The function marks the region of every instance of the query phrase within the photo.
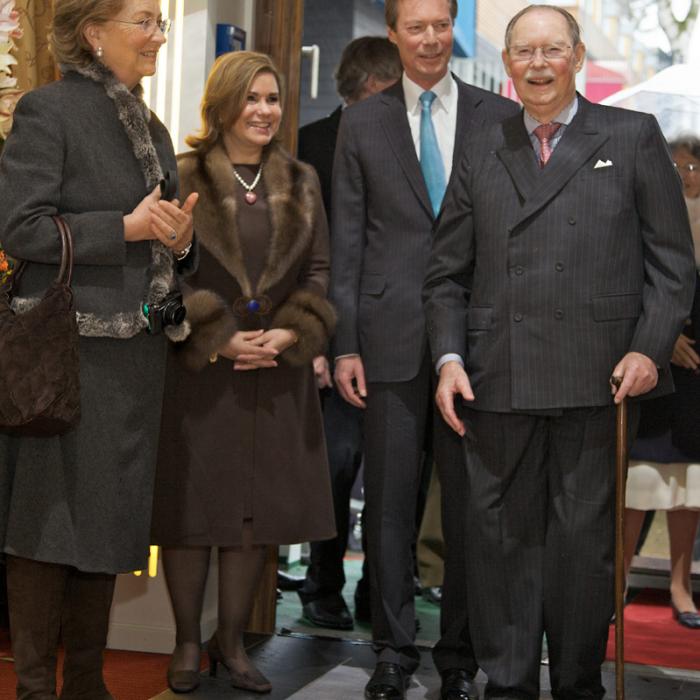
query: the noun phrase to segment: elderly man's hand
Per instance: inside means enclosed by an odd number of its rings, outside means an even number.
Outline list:
[[[612,384],[611,392],[614,396],[614,404],[618,404],[627,396],[634,397],[651,391],[656,385],[658,381],[658,371],[652,359],[645,355],[635,352],[628,352],[613,370],[612,377],[622,379],[619,388]]]
[[[457,433],[462,437],[465,435],[465,427],[463,422],[457,415],[455,411],[455,397],[459,396],[468,401],[474,401],[474,395],[467,374],[459,362],[453,361],[448,361],[440,367],[439,382],[435,397],[436,403],[446,423]]]

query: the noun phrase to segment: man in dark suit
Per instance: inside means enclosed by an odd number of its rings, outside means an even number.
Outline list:
[[[315,625],[336,629],[353,629],[353,620],[341,592],[345,583],[343,564],[348,538],[351,492],[362,461],[362,441],[361,410],[344,401],[333,386],[326,357],[320,356],[314,360],[317,381],[322,393],[324,422],[335,514],[337,536],[330,540],[311,543],[310,562],[303,585],[298,592],[303,606],[303,616]],[[339,124],[344,108],[376,93],[395,83],[401,75],[402,67],[396,47],[384,37],[368,36],[355,39],[345,47],[335,75],[337,90],[345,103],[328,116],[301,128],[299,132],[298,158],[314,166],[319,176],[325,208],[330,221],[332,208],[331,195],[331,175]],[[366,620],[369,616],[369,589],[367,568],[364,564],[362,578],[358,583],[355,595],[355,613],[358,620]]]
[[[479,134],[483,126],[516,111],[515,104],[493,94],[466,85],[449,74],[453,21],[458,7],[455,0],[388,0],[385,5],[389,37],[398,47],[404,69],[402,80],[387,90],[347,109],[341,122],[333,171],[332,258],[331,293],[339,318],[334,344],[336,355],[335,380],[340,392],[349,403],[365,410],[365,494],[373,637],[378,664],[364,692],[370,700],[403,698],[409,677],[419,663],[415,632],[412,542],[415,538],[415,512],[426,429],[431,419],[431,383],[434,375],[430,365],[421,294],[431,242],[431,232],[453,167],[467,140]],[[451,700],[465,700],[476,696],[472,679],[476,669],[467,627],[464,585],[463,532],[464,469],[459,460],[439,453],[435,456],[444,490],[443,513],[447,555],[443,595],[442,638],[433,657],[442,676],[442,697]]]
[[[525,111],[491,128],[466,149],[436,231],[424,293],[431,348],[440,376],[436,400],[444,419],[463,440],[469,482],[467,554],[473,565],[467,571],[470,617],[477,660],[488,676],[488,700],[539,699],[539,671],[543,632],[547,639],[553,697],[562,700],[605,697],[600,675],[613,605],[615,407],[622,399],[671,391],[668,365],[674,342],[690,308],[694,271],[690,231],[679,180],[655,119],[649,115],[595,105],[576,95],[575,78],[586,55],[576,20],[560,7],[536,5],[519,12],[508,25],[503,58]],[[622,380],[616,392],[608,382],[612,374]]]

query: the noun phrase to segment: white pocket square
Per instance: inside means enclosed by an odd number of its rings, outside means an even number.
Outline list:
[[[611,160],[601,161],[603,160],[598,160],[596,164],[594,165],[594,169],[609,167],[611,167],[613,164]]]

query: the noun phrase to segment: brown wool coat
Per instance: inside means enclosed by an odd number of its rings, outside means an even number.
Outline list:
[[[317,178],[312,169],[291,158],[279,146],[271,146],[265,156],[263,179],[271,229],[269,238],[261,236],[267,248],[252,252],[261,256],[262,270],[254,289],[241,242],[241,230],[246,224],[246,212],[226,152],[219,145],[207,153],[190,152],[178,157],[182,198],[195,190],[201,195],[195,211],[195,228],[201,251],[198,272],[186,281],[185,300],[192,332],[186,341],[170,349],[156,483],[152,542],[167,546],[240,544],[242,520],[252,517],[254,542],[269,544],[289,543],[333,537],[334,522],[320,409],[311,360],[326,349],[336,317],[325,297],[328,280],[328,236]],[[231,361],[223,358],[212,364],[209,359],[235,331],[258,328],[286,327],[294,329],[300,340],[279,356],[279,367],[245,372],[233,370]],[[264,295],[270,300],[271,308],[265,315],[241,315],[235,300]]]

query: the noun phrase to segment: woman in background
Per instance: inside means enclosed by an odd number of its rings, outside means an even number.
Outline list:
[[[180,209],[176,202],[159,201],[159,180],[177,165],[168,132],[141,100],[140,79],[152,75],[170,23],[161,17],[159,0],[56,0],[50,42],[63,79],[24,95],[16,109],[13,128],[0,157],[0,240],[8,254],[28,262],[12,299],[18,313],[34,304],[57,275],[62,246],[51,215],[61,214],[73,230],[75,264],[72,283],[79,330],[81,422],[63,436],[38,438],[0,436],[0,543],[7,556],[8,599],[18,698],[56,699],[56,654],[60,638],[65,652],[61,700],[105,700],[111,698],[103,682],[102,663],[116,573],[142,569],[147,562],[152,496],[166,357],[164,336],[147,334],[142,303],[157,304],[175,284],[175,260],[189,261],[195,194]]]
[[[219,585],[218,627],[207,648],[213,675],[219,663],[228,669],[233,687],[267,693],[272,686],[247,657],[242,640],[265,559],[267,546],[328,538],[335,534],[327,462],[312,358],[323,352],[334,326],[334,312],[325,298],[329,268],[327,227],[317,178],[312,168],[295,160],[274,141],[283,114],[279,73],[267,56],[252,52],[233,52],[218,58],[208,79],[202,104],[202,129],[187,141],[194,150],[178,157],[182,191],[201,193],[194,220],[201,252],[198,270],[189,280],[184,294],[192,335],[170,353],[154,507],[153,541],[163,546],[163,563],[177,626],[176,646],[168,672],[169,687],[179,693],[197,688],[200,659],[200,619],[211,548],[218,547]]]
[[[646,511],[666,511],[670,545],[670,589],[673,614],[681,625],[700,630],[700,616],[693,600],[690,576],[693,557],[693,549],[700,519],[700,359],[697,342],[700,337],[700,284],[696,278],[695,298],[690,318],[676,342],[672,358],[672,371],[676,390],[674,394],[642,403],[640,430],[631,453],[632,461],[628,475],[626,498],[625,565],[628,573]],[[682,179],[695,247],[696,264],[700,270],[700,138],[686,137],[670,143],[674,161]]]

